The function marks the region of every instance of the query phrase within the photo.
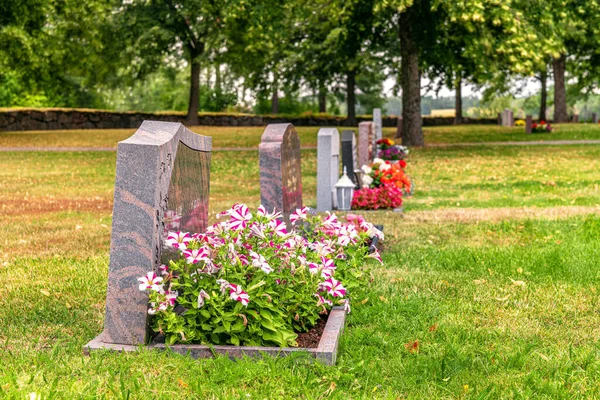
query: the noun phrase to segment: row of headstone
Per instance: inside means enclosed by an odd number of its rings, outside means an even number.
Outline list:
[[[506,109],[502,112],[501,117],[501,125],[505,127],[510,127],[514,126],[514,116],[513,111],[509,109]]]
[[[179,123],[145,121],[134,135],[118,144],[113,216],[105,322],[103,332],[85,346],[87,351],[102,348],[117,350],[133,350],[149,341],[148,316],[148,294],[138,289],[137,278],[152,270],[158,274],[160,264],[167,264],[172,254],[163,246],[166,232],[174,228],[195,232],[204,232],[208,222],[209,180],[212,143],[211,138],[195,134]],[[282,212],[284,221],[289,224],[290,214],[302,206],[302,193],[300,147],[299,137],[292,124],[274,124],[266,127],[259,148],[261,202],[270,212],[274,209]],[[318,206],[324,208],[335,206],[333,192],[339,173],[340,139],[337,129],[321,129],[318,136],[319,150],[319,164],[318,181],[324,185],[318,189]],[[353,171],[359,166],[357,153],[365,155],[365,151],[372,151],[373,139],[373,122],[367,122],[358,129],[362,133],[357,144],[353,131],[344,131],[342,135],[342,162],[347,169]]]

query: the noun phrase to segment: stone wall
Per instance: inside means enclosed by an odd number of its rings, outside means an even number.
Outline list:
[[[119,112],[79,109],[1,109],[0,114],[0,131],[58,130],[77,129],[117,129],[126,128],[131,129],[138,128],[144,120],[151,120],[175,122],[184,122],[185,113],[155,113]],[[200,125],[211,126],[266,126],[267,124],[289,122],[296,126],[347,126],[347,121],[345,117],[311,115],[303,116],[234,114],[216,113],[199,113]],[[443,117],[423,117],[423,126],[432,126],[453,125],[453,118]],[[464,124],[497,124],[497,119],[471,119],[465,118]],[[396,127],[397,117],[391,116],[382,118],[383,127]],[[369,121],[371,116],[359,116],[356,122]]]

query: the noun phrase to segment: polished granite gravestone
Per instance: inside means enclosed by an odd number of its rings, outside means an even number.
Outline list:
[[[382,118],[381,109],[376,107],[373,111],[373,121],[374,135],[374,139],[375,143],[378,140],[382,139]]]
[[[357,158],[357,152],[356,137],[354,131],[346,130],[342,132],[341,146],[342,160],[342,169],[345,168],[350,179],[356,184],[358,183],[354,171],[358,169]]]
[[[332,211],[336,206],[335,186],[340,176],[339,164],[340,150],[340,137],[337,128],[322,128],[318,131],[317,140],[317,212]]]
[[[531,134],[532,132],[532,126],[533,122],[532,117],[531,115],[527,115],[526,118],[525,130],[527,134]]]
[[[122,350],[146,343],[148,339],[148,294],[139,290],[137,278],[145,275],[149,271],[157,272],[166,255],[162,247],[168,230],[184,230],[192,232],[204,232],[208,219],[209,179],[212,139],[192,132],[179,123],[144,121],[134,135],[118,144],[108,284],[106,304],[106,315],[103,332],[86,346],[87,351],[100,348]]]
[[[358,162],[359,168],[365,165],[369,165],[373,159],[373,122],[360,122],[358,130],[358,139],[357,152]]]
[[[289,215],[298,208],[302,208],[302,192],[300,146],[300,139],[293,125],[288,123],[281,124],[271,124],[266,127],[261,139],[259,146],[261,204],[270,212],[274,210],[282,212],[284,221],[289,227]]]

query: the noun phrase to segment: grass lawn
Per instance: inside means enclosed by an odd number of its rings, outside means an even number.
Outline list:
[[[429,144],[456,143],[526,141],[600,139],[600,125],[586,124],[562,124],[555,126],[555,131],[550,134],[542,134],[526,135],[523,127],[506,128],[494,125],[481,125],[424,127],[425,141]],[[0,147],[73,147],[116,148],[118,141],[128,138],[136,130],[130,129],[100,130],[29,131],[23,132],[0,132]],[[261,137],[264,127],[211,127],[199,126],[190,128],[195,132],[213,137],[213,144],[214,148],[225,147],[257,148]],[[297,127],[303,147],[316,146],[318,127]],[[384,128],[384,136],[392,138],[396,135],[396,128]],[[339,127],[340,132],[349,128]]]
[[[416,182],[416,195],[405,200],[406,216],[374,212],[367,217],[386,226],[385,267],[375,270],[375,280],[366,297],[355,299],[341,343],[337,366],[328,368],[301,355],[292,358],[232,361],[225,358],[195,361],[178,355],[141,351],[137,354],[96,353],[84,358],[81,347],[101,331],[104,315],[115,157],[114,152],[2,153],[0,165],[0,398],[24,398],[34,391],[46,398],[261,398],[553,398],[600,398],[600,322],[598,285],[600,281],[600,146],[534,146],[524,147],[431,148],[410,152],[409,173]],[[239,200],[256,207],[259,201],[257,151],[214,153],[211,171],[211,213],[218,211]],[[305,203],[315,204],[316,151],[302,151]],[[457,141],[467,141],[454,132]],[[468,128],[463,135],[472,139]]]

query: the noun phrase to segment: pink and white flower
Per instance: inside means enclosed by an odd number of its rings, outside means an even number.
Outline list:
[[[272,213],[268,213],[266,209],[263,205],[258,206],[257,215],[259,216],[266,217],[270,220],[276,219],[282,217],[282,214],[274,209]]]
[[[249,210],[247,206],[243,204],[237,204],[232,207],[230,211],[229,210],[230,219],[228,223],[229,224],[229,228],[233,230],[237,230],[246,228],[248,221],[252,219],[252,215]]]
[[[308,209],[309,211],[308,207],[302,207],[304,208],[298,209],[290,215],[290,221],[293,225],[294,224],[299,220],[305,220],[307,217]]]
[[[222,294],[225,294],[226,291],[230,286],[229,282],[223,279],[219,279],[215,281],[217,282],[216,283],[220,285],[220,290]]]
[[[337,228],[341,225],[339,223],[336,215],[329,212],[327,212],[328,216],[323,220],[322,225],[327,228]]]
[[[378,261],[383,265],[383,262],[381,258],[380,254],[376,248],[375,248],[372,253],[368,254],[365,258],[370,258],[374,259]]]
[[[149,289],[160,293],[163,289],[161,285],[163,278],[157,276],[155,272],[149,271],[146,276],[136,279],[140,282],[139,287],[139,291],[144,291]]]
[[[322,305],[327,305],[331,306],[333,305],[332,301],[329,300],[317,293],[315,293],[314,296],[317,297],[317,307],[321,306]]]
[[[183,254],[186,258],[186,262],[189,264],[195,264],[201,261],[205,261],[209,260],[209,253],[207,248],[203,247],[199,248],[201,249],[188,250],[184,251]]]
[[[180,250],[186,250],[188,244],[192,239],[190,234],[186,232],[169,232],[166,241],[166,245],[172,247],[176,248]]]
[[[264,273],[268,274],[274,271],[273,270],[266,261],[265,257],[254,252],[250,252],[250,254],[252,258],[252,265],[257,268],[260,268]]]
[[[167,265],[163,264],[159,266],[159,270],[162,276],[163,275],[167,275],[169,273],[168,270],[169,269]]]
[[[202,308],[203,307],[205,303],[205,299],[210,299],[210,297],[208,293],[203,290],[202,289],[199,293],[197,300],[197,304],[198,308]]]
[[[287,231],[285,223],[279,220],[271,220],[269,223],[269,227],[274,230],[274,233],[282,237],[288,235],[288,231]]]
[[[323,282],[319,284],[320,289],[327,292],[329,294],[334,297],[344,297],[346,293],[346,290],[339,281],[332,277]]]
[[[249,302],[249,297],[248,293],[243,291],[241,285],[229,284],[230,294],[230,298],[233,300],[238,301],[242,303],[242,305],[247,306]]]
[[[169,290],[165,295],[165,303],[170,306],[174,306],[177,298],[177,292],[174,292]]]

